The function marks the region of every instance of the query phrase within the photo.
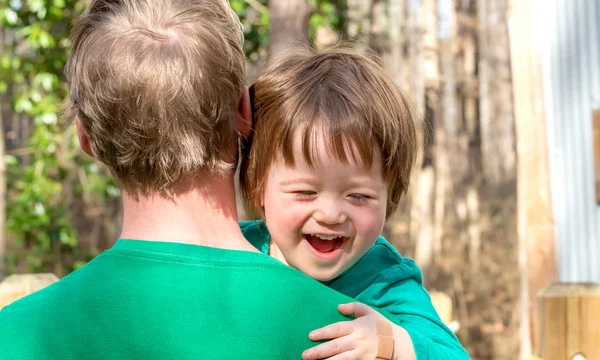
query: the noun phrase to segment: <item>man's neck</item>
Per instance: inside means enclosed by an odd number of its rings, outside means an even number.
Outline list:
[[[168,198],[157,195],[135,199],[123,191],[123,202],[124,214],[123,227],[120,238],[184,243],[235,250],[257,251],[243,236],[239,227],[237,217],[235,192],[232,178],[224,177],[201,181],[197,179],[187,189],[191,189]]]

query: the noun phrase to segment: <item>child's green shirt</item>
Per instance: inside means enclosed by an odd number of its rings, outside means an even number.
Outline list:
[[[384,239],[380,237],[371,249],[355,264],[341,275],[325,284],[331,288],[356,300],[391,314],[388,318],[408,331],[412,340],[418,360],[428,360],[449,359],[456,360],[469,359],[468,355],[455,336],[443,323],[434,308],[427,292],[422,285],[422,276],[420,270],[413,260],[403,257]],[[268,253],[270,238],[267,228],[262,221],[249,221],[240,223],[243,234],[257,249],[264,253]]]

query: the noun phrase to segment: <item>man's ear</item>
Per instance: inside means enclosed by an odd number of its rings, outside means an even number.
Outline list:
[[[75,122],[77,130],[80,146],[84,152],[88,155],[92,157],[94,157],[94,155],[91,149],[88,136],[85,132],[78,116],[75,116]]]
[[[238,105],[234,126],[236,131],[245,138],[246,138],[250,135],[252,127],[252,116],[250,96],[248,87],[244,87],[244,90],[242,96]]]

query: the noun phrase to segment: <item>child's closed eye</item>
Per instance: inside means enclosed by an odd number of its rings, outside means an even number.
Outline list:
[[[309,199],[313,198],[318,194],[314,191],[295,191],[294,194],[295,197],[302,199]]]
[[[354,194],[350,194],[349,197],[354,200],[364,203],[368,202],[371,198],[370,196],[362,194],[352,193]]]

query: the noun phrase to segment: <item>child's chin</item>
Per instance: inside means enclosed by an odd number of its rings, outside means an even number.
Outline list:
[[[340,275],[340,272],[326,271],[320,271],[318,272],[313,272],[309,274],[308,275],[312,278],[320,282],[326,282],[334,279]]]

